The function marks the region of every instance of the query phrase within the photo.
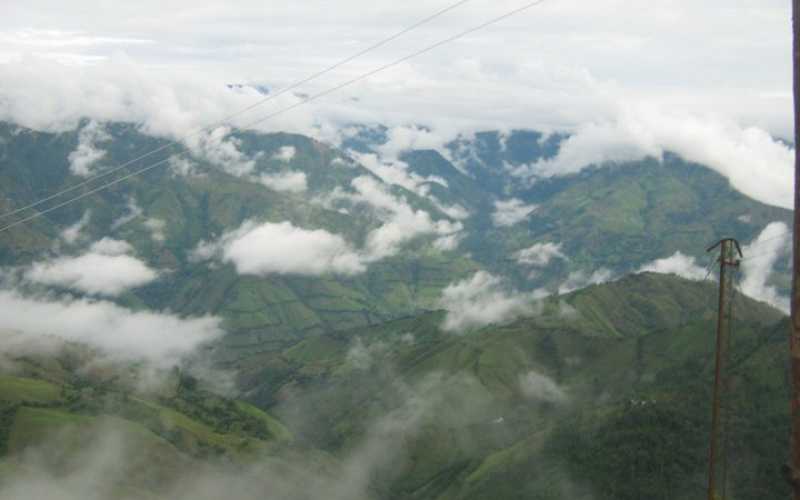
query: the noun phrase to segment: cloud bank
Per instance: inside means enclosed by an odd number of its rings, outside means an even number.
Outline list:
[[[91,246],[87,252],[75,257],[60,257],[47,261],[33,264],[31,268],[25,272],[25,277],[28,281],[53,286],[58,286],[94,295],[117,296],[131,289],[142,286],[157,279],[159,274],[140,260],[130,255],[133,249],[127,242],[105,238]]]
[[[516,199],[510,199],[508,200],[501,200],[495,201],[494,206],[495,210],[492,215],[493,224],[497,227],[509,227],[526,220],[529,215],[538,208],[537,205],[530,204],[525,204],[522,200]]]
[[[259,182],[268,188],[275,191],[297,193],[305,192],[308,187],[306,174],[302,172],[282,172],[274,174],[262,174],[257,178]]]
[[[82,128],[79,134],[79,142],[77,148],[68,155],[69,167],[71,172],[75,175],[82,177],[87,177],[93,174],[93,168],[94,164],[106,156],[106,152],[97,147],[98,143],[109,140],[110,136],[105,131],[103,126],[94,121],[90,121],[87,125]]]
[[[545,267],[554,259],[568,260],[568,257],[561,252],[561,243],[557,244],[550,242],[544,243],[537,243],[525,249],[519,251],[514,254],[516,261],[521,265],[536,267]]]
[[[361,256],[342,237],[323,230],[309,230],[297,227],[289,222],[257,224],[253,221],[246,221],[237,229],[224,234],[217,242],[202,244],[195,250],[195,258],[202,259],[216,257],[235,266],[238,273],[263,276],[271,274],[293,274],[311,276],[320,276],[328,273],[348,275],[354,275],[365,271],[366,267]]]
[[[109,302],[96,300],[25,296],[14,291],[0,289],[0,308],[14,313],[0,316],[0,330],[20,333],[25,336],[35,336],[50,335],[64,340],[88,344],[108,354],[128,359],[143,359],[162,367],[174,366],[201,346],[221,336],[220,320],[211,316],[186,319],[166,313],[140,311],[136,312],[121,307]]]
[[[583,270],[574,271],[569,274],[564,282],[558,287],[558,294],[565,294],[593,285],[598,285],[610,281],[613,277],[612,271],[606,268],[598,268],[590,274]]]
[[[766,204],[791,209],[793,205],[793,149],[776,140],[765,131],[755,127],[742,127],[729,121],[713,117],[703,117],[664,109],[652,105],[641,104],[637,105],[622,105],[616,117],[604,122],[591,122],[580,125],[568,139],[562,143],[559,153],[554,158],[540,160],[530,165],[519,166],[511,171],[515,176],[530,179],[574,174],[591,165],[637,160],[649,156],[661,159],[666,151],[670,151],[678,154],[686,160],[706,165],[728,179],[732,187],[747,196]]]
[[[676,251],[672,256],[656,260],[646,264],[641,267],[637,272],[651,272],[665,274],[673,274],[687,279],[699,281],[705,279],[707,272],[701,267],[696,264],[696,259],[691,256],[684,255],[680,251]]]
[[[786,5],[725,5],[732,15],[718,16],[716,0],[702,6],[683,0],[656,16],[653,11],[629,6],[625,15],[638,21],[620,24],[603,13],[619,8],[613,0],[596,1],[590,9],[571,0],[556,6],[542,5],[527,15],[505,21],[503,31],[487,30],[318,101],[257,124],[255,119],[300,102],[301,94],[313,94],[408,52],[404,43],[393,44],[298,90],[275,98],[271,105],[232,120],[228,125],[264,131],[295,131],[334,143],[347,123],[384,123],[390,128],[382,155],[389,159],[405,146],[444,150],[442,145],[459,134],[490,129],[529,128],[572,133],[556,159],[517,168],[521,177],[564,175],[601,162],[630,160],[671,150],[690,160],[705,163],[730,179],[733,187],[762,202],[789,207],[790,149],[771,137],[792,135],[789,56],[782,36],[789,37]],[[224,8],[202,7],[186,2],[156,9],[159,16],[143,27],[141,10],[127,20],[104,18],[109,25],[124,25],[123,32],[146,31],[137,37],[109,37],[102,24],[92,24],[103,15],[72,18],[86,30],[76,32],[73,26],[36,31],[22,20],[44,22],[39,14],[19,6],[0,26],[0,118],[37,129],[73,129],[83,119],[139,122],[146,132],[174,138],[216,123],[264,98],[263,88],[276,89],[315,72],[372,41],[430,13],[428,4],[413,1],[400,6],[375,5],[369,12],[351,0],[341,6],[334,21],[318,14],[322,0],[313,0],[300,7],[276,7],[267,15],[253,3],[237,4],[237,10],[249,14],[215,22]],[[462,9],[420,32],[432,40],[493,16],[514,5],[510,0]],[[250,158],[237,158],[229,140],[211,147],[226,149],[232,171],[248,171]],[[310,37],[298,35],[312,18],[328,27]],[[46,20],[69,19],[72,12],[54,4],[49,11],[61,13]],[[342,40],[342,23],[349,19],[355,38]],[[169,21],[172,16],[207,20],[198,24]],[[363,16],[381,21],[365,32]],[[275,29],[252,30],[251,18]],[[758,17],[758,29],[743,21]],[[300,61],[297,52],[318,55]],[[742,69],[759,66],[758,73]]]
[[[543,295],[536,293],[523,293],[512,290],[503,279],[481,270],[470,278],[449,285],[443,291],[438,305],[447,312],[444,322],[441,326],[444,331],[461,332],[486,326],[491,324],[507,322],[519,317],[539,313],[534,303]]]
[[[86,210],[80,220],[64,229],[61,233],[61,239],[68,244],[75,244],[82,236],[83,230],[88,226],[91,216],[91,210]]]
[[[756,239],[742,248],[744,259],[741,264],[743,278],[740,285],[742,292],[749,296],[765,302],[788,314],[790,310],[790,298],[780,294],[775,286],[767,284],[773,273],[775,265],[780,258],[788,255],[791,249],[791,234],[788,227],[783,222],[773,222],[766,226]]]
[[[533,371],[531,371],[519,377],[520,390],[525,397],[532,400],[553,403],[561,403],[567,401],[568,397],[566,393],[557,383],[547,376]]]

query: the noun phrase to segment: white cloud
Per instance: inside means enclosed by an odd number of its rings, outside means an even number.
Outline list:
[[[650,272],[666,274],[674,274],[681,277],[692,280],[703,280],[707,275],[707,271],[696,264],[696,259],[691,256],[684,255],[680,251],[676,251],[672,256],[656,260],[646,264],[641,267],[638,272]]]
[[[428,212],[421,210],[414,210],[406,201],[402,200],[388,192],[382,185],[370,177],[362,176],[353,180],[351,184],[357,193],[355,200],[366,202],[385,214],[385,223],[378,228],[370,232],[367,237],[365,250],[370,260],[378,260],[396,254],[403,244],[420,235],[429,234],[441,236],[448,236],[460,232],[463,225],[445,220],[434,221]]]
[[[608,269],[604,268],[600,268],[589,274],[582,270],[577,271],[570,273],[565,281],[558,287],[558,294],[564,294],[593,285],[601,284],[610,281],[614,274]]]
[[[443,146],[453,137],[449,137],[431,129],[418,126],[401,125],[390,128],[387,132],[387,142],[377,148],[380,155],[386,158],[396,159],[404,152],[410,150],[422,150],[431,149],[437,151],[446,158],[449,156],[449,151]]]
[[[166,240],[166,236],[165,231],[166,227],[166,223],[164,220],[156,218],[149,218],[144,221],[143,225],[150,231],[151,237],[155,242],[162,243]]]
[[[558,155],[554,158],[541,160],[531,165],[517,167],[512,173],[521,177],[546,177],[573,174],[590,165],[641,159],[646,156],[661,158],[665,151],[675,152],[687,160],[708,166],[728,179],[734,189],[760,202],[789,209],[793,208],[793,150],[770,136],[766,131],[755,127],[742,127],[733,122],[709,116],[704,117],[665,109],[645,104],[628,104],[621,107],[617,115],[609,121],[587,123],[580,126],[562,145]]]
[[[195,251],[195,258],[204,259],[216,256],[225,262],[233,263],[240,274],[264,275],[275,274],[292,274],[317,276],[329,273],[351,275],[363,272],[366,268],[362,258],[342,237],[323,230],[308,230],[294,226],[290,222],[258,224],[252,221],[245,221],[241,227],[224,235],[215,243],[199,245]]]
[[[409,171],[406,163],[394,158],[384,158],[372,153],[360,153],[351,151],[352,157],[384,182],[388,184],[392,184],[400,186],[422,197],[428,197],[430,192],[429,183],[437,183],[447,187],[447,183],[442,179],[434,176],[424,177]]]
[[[544,243],[537,243],[528,248],[519,251],[514,254],[514,257],[519,264],[536,267],[545,267],[550,263],[552,259],[558,258],[559,259],[568,260],[567,256],[561,252],[561,243],[557,244],[550,242]]]
[[[90,245],[90,252],[111,256],[114,256],[126,254],[133,251],[133,247],[127,242],[106,237]]]
[[[83,177],[87,177],[93,174],[92,167],[95,163],[106,156],[106,151],[96,148],[99,142],[107,141],[111,138],[105,131],[103,126],[94,121],[91,121],[82,128],[79,134],[79,142],[76,149],[69,154],[68,158],[70,165],[70,171],[75,175]]]
[[[464,236],[463,234],[456,233],[437,238],[433,244],[435,249],[442,251],[453,251],[457,249],[460,243]]]
[[[127,213],[114,220],[111,225],[111,230],[115,230],[121,227],[142,215],[143,211],[133,196],[129,196],[127,202]]]
[[[565,402],[568,398],[566,392],[554,381],[550,378],[534,371],[530,371],[524,375],[520,375],[519,379],[520,389],[522,393],[526,398],[538,401],[542,401],[552,403],[560,403]]]
[[[494,203],[495,210],[492,215],[492,219],[495,226],[500,227],[505,227],[512,226],[527,219],[530,214],[538,208],[537,205],[526,205],[522,200],[516,199],[510,199],[508,200],[499,200]]]
[[[785,2],[723,4],[718,0],[698,4],[684,0],[658,5],[625,5],[626,16],[607,16],[621,8],[619,0],[599,0],[588,7],[577,0],[547,2],[524,14],[503,21],[503,30],[487,29],[345,89],[249,128],[300,132],[333,142],[345,123],[384,123],[390,128],[386,156],[408,147],[438,147],[442,139],[483,129],[535,128],[548,132],[558,129],[575,132],[556,163],[539,165],[541,173],[556,175],[599,161],[673,150],[689,159],[706,163],[729,177],[736,189],[768,203],[788,206],[787,153],[766,135],[792,136],[789,7]],[[94,0],[80,0],[76,9],[51,1],[46,9],[15,3],[0,24],[0,118],[38,129],[73,129],[81,118],[141,123],[145,131],[174,138],[216,122],[264,98],[257,85],[276,89],[314,73],[382,36],[393,33],[430,13],[430,5],[422,0],[369,6],[353,0],[339,1],[335,19],[325,15],[323,0],[273,6],[268,13],[253,0],[237,3],[237,16],[230,16],[217,0],[200,4],[180,0],[167,9],[149,0],[142,7],[107,16]],[[459,9],[414,33],[432,42],[515,7],[513,0],[501,0]],[[347,80],[408,52],[407,43],[396,43],[339,69],[335,81]],[[247,126],[259,117],[298,103],[298,96],[288,93],[272,100],[269,107],[231,120],[233,126]],[[310,95],[334,85],[327,76],[302,87]],[[108,33],[137,33],[135,37],[109,37]],[[31,27],[45,24],[53,29],[24,32]],[[233,81],[245,84],[233,90],[227,86]],[[298,53],[315,55],[298,59]]]
[[[285,162],[289,162],[296,157],[296,148],[293,146],[282,146],[278,151],[278,152],[273,155],[273,158]]]
[[[282,172],[274,174],[262,174],[257,178],[259,183],[275,191],[298,193],[307,191],[307,178],[305,173],[301,172]]]
[[[351,183],[354,193],[338,189],[321,201],[327,205],[334,201],[348,201],[354,204],[362,203],[370,206],[383,224],[368,233],[363,251],[365,261],[376,261],[397,254],[406,243],[420,236],[431,235],[441,238],[455,235],[464,229],[460,222],[453,222],[444,219],[434,220],[428,212],[412,208],[404,198],[392,194],[386,186],[372,177],[362,176],[354,179]],[[438,241],[439,247],[452,245],[456,243],[455,239]]]
[[[464,220],[470,217],[470,212],[465,208],[459,204],[449,205],[444,205],[434,196],[430,195],[428,198],[440,211],[452,219],[457,220]]]
[[[386,343],[379,341],[367,344],[359,337],[355,338],[347,352],[345,360],[357,370],[369,370],[375,363],[386,351],[388,347]]]
[[[158,274],[137,258],[126,254],[133,249],[125,242],[106,238],[94,244],[87,252],[75,257],[60,257],[47,261],[33,264],[25,273],[25,278],[32,282],[48,285],[65,287],[90,294],[110,296],[116,296],[128,290],[142,286],[158,278]]]
[[[85,343],[110,354],[132,359],[145,359],[163,366],[174,365],[201,345],[221,336],[220,320],[212,317],[185,319],[168,314],[142,311],[134,312],[106,301],[59,299],[48,297],[27,297],[13,291],[0,290],[0,309],[15,313],[0,315],[0,330],[15,332],[25,336],[51,335],[64,340]]]
[[[502,279],[483,271],[479,271],[470,278],[451,284],[442,291],[439,306],[447,312],[442,328],[447,331],[461,332],[485,326],[490,324],[506,322],[522,316],[531,315],[539,313],[535,303],[541,297],[535,293],[521,293],[509,288],[508,284]]]
[[[87,209],[79,221],[63,230],[60,235],[63,241],[71,245],[76,243],[82,236],[83,231],[89,223],[91,216],[91,211]]]
[[[778,293],[777,288],[767,284],[776,263],[781,257],[788,254],[791,249],[790,245],[792,237],[788,227],[783,222],[773,222],[766,226],[756,239],[742,248],[744,256],[741,266],[743,277],[741,284],[741,290],[747,295],[770,304],[788,314],[790,310],[790,302],[789,298]]]
[[[193,154],[203,158],[232,175],[239,177],[251,174],[255,167],[255,161],[242,153],[239,149],[242,145],[240,140],[230,136],[231,131],[229,127],[221,126],[200,134],[187,136],[184,141]]]
[[[174,176],[185,177],[198,177],[202,175],[198,170],[197,164],[183,156],[171,156],[169,160],[169,168]]]

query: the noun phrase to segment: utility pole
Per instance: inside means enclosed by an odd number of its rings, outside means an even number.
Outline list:
[[[791,313],[790,353],[792,386],[791,413],[790,461],[788,465],[788,474],[794,500],[800,500],[800,153],[798,149],[800,143],[800,0],[792,0],[793,42],[793,81],[794,105],[795,191],[793,246],[793,271]]]
[[[729,330],[731,290],[733,281],[733,272],[730,268],[738,268],[740,260],[735,255],[742,256],[739,244],[735,239],[725,238],[707,249],[707,253],[720,247],[719,295],[718,316],[716,339],[715,372],[712,405],[712,418],[709,457],[708,486],[708,500],[721,500],[720,492],[725,492],[725,467],[726,457],[722,456],[720,451],[723,445],[724,429],[722,422],[722,405],[725,398],[727,383],[728,350],[730,345]]]

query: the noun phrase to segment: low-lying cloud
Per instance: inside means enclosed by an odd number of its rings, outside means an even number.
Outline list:
[[[270,174],[265,173],[258,176],[258,182],[270,189],[275,191],[297,193],[305,192],[308,187],[306,174],[302,172],[282,172],[278,173]]]
[[[591,165],[638,160],[648,156],[661,159],[666,151],[677,153],[686,160],[707,166],[727,178],[734,189],[760,202],[789,209],[793,208],[793,149],[757,127],[741,127],[729,121],[677,112],[652,105],[620,104],[618,114],[611,120],[581,124],[561,145],[559,153],[555,157],[516,167],[512,172],[519,177],[530,179],[574,174]]]
[[[707,275],[706,270],[696,264],[696,260],[694,257],[685,255],[678,250],[672,256],[656,260],[646,264],[641,267],[637,272],[651,272],[665,274],[673,274],[691,280],[703,280]]]
[[[127,242],[105,238],[94,244],[84,253],[77,256],[64,256],[33,264],[31,268],[25,272],[25,278],[29,281],[46,285],[63,287],[93,295],[117,296],[129,290],[148,284],[158,278],[158,273],[142,261],[131,255],[133,249]]]
[[[62,231],[60,236],[63,241],[70,245],[75,244],[83,235],[83,231],[88,225],[91,218],[91,211],[87,210],[75,224],[69,226]]]
[[[71,172],[76,176],[85,177],[92,175],[94,165],[106,156],[106,152],[98,147],[98,143],[109,140],[110,137],[102,125],[94,121],[91,121],[83,127],[79,133],[79,142],[76,149],[68,155],[69,167]]]
[[[297,150],[294,146],[283,146],[279,148],[278,152],[273,155],[273,159],[285,162],[289,162],[295,158]]]
[[[788,314],[790,310],[790,302],[789,297],[781,295],[775,286],[767,284],[774,271],[775,265],[780,258],[787,255],[790,250],[791,234],[788,227],[783,222],[773,222],[766,226],[756,239],[742,248],[744,256],[741,266],[743,277],[741,284],[742,293],[765,302]]]
[[[495,226],[500,227],[509,227],[526,220],[529,215],[539,207],[537,205],[525,204],[522,200],[516,199],[510,199],[508,200],[501,200],[495,201],[494,206],[495,210],[492,215],[492,219]]]
[[[185,357],[194,353],[198,347],[220,337],[223,333],[219,319],[210,316],[195,318],[183,318],[167,313],[144,311],[132,311],[107,301],[46,296],[27,296],[13,290],[0,290],[0,308],[5,311],[14,311],[14,314],[0,315],[0,330],[15,332],[25,336],[37,336],[48,335],[67,341],[84,343],[98,349],[107,354],[133,360],[143,359],[162,367],[177,366]]]
[[[256,163],[253,158],[249,158],[240,150],[241,140],[231,136],[231,127],[221,126],[200,134],[186,136],[183,141],[194,155],[204,159],[228,173],[238,177],[249,175],[254,171]]]
[[[520,390],[525,397],[531,400],[552,403],[561,403],[567,401],[568,397],[566,392],[554,381],[549,377],[534,371],[531,371],[519,377]]]
[[[462,332],[493,324],[507,322],[519,317],[537,314],[539,310],[535,303],[544,295],[536,292],[530,293],[519,292],[511,288],[505,280],[480,270],[470,278],[451,284],[445,288],[439,301],[439,306],[447,312],[445,319],[441,327],[444,331]]]
[[[568,260],[568,258],[561,250],[562,245],[550,242],[538,243],[515,253],[514,257],[519,264],[527,266],[538,267],[546,267],[554,259]]]
[[[329,196],[329,200],[344,200],[354,204],[365,204],[371,208],[382,223],[379,227],[369,232],[362,252],[366,261],[377,261],[397,254],[407,242],[424,235],[438,236],[436,247],[442,250],[452,249],[458,244],[457,235],[463,230],[462,223],[444,219],[436,220],[426,211],[413,208],[405,199],[390,192],[386,185],[371,177],[361,176],[350,182],[354,192],[345,192],[339,189]]]
[[[586,271],[582,270],[571,272],[563,283],[558,287],[558,294],[565,294],[593,285],[598,285],[610,281],[613,277],[613,272],[606,268],[600,268],[590,273]]]
[[[253,221],[245,221],[238,229],[226,233],[216,242],[202,244],[193,252],[196,259],[218,258],[224,262],[232,263],[240,274],[260,275],[279,274],[293,274],[311,276],[320,276],[328,273],[350,275],[361,273],[366,269],[362,256],[342,237],[321,229],[311,230],[300,228],[287,221],[279,223],[265,223],[259,224]]]

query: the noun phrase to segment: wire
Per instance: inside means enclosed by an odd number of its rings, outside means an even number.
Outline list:
[[[537,0],[493,19],[482,24],[435,43],[420,50],[398,59],[392,62],[379,67],[327,90],[306,98],[288,107],[263,117],[246,125],[245,128],[251,127],[285,112],[301,106],[365,79],[378,73],[431,51],[441,46],[480,30],[523,11],[543,3],[546,0]]]
[[[0,233],[46,214],[89,196],[131,178],[142,174],[159,166],[170,161],[169,157],[158,162],[114,180],[108,183],[93,189],[73,198],[15,222],[4,227],[0,228]]]
[[[766,243],[773,241],[777,239],[792,235],[793,234],[791,230],[786,230],[788,231],[783,231],[779,234],[761,241],[757,241],[747,246],[746,244],[747,250],[752,250],[758,248],[762,246]],[[760,254],[746,256],[739,260],[744,261],[754,259],[761,256],[772,252],[765,252]]]
[[[472,28],[466,30],[377,68],[329,89],[303,99],[299,102],[267,115],[246,125],[244,128],[248,128],[318,99],[388,69],[433,50],[439,47],[494,24],[545,2],[547,0],[536,0]],[[14,227],[42,216],[130,178],[141,174],[169,161],[168,158],[121,177],[64,202],[0,228],[0,234]]]
[[[707,272],[703,281],[707,281],[713,270],[713,267],[716,262],[720,259],[714,258],[716,257],[712,255],[710,259],[709,265],[707,267]]]
[[[774,253],[773,251],[770,251],[766,252],[762,252],[754,255],[750,255],[744,258],[740,259],[740,262],[747,262],[759,259],[760,258]]]
[[[310,82],[366,54],[375,50],[456,8],[472,0],[460,0],[455,3],[372,45],[334,64],[261,99],[246,107],[214,123],[190,132],[179,139],[168,143],[124,163],[112,169],[91,177],[79,183],[64,189],[30,204],[5,213],[0,214],[0,219],[6,218],[26,210],[33,208],[62,195],[73,191],[89,184],[96,180],[105,178],[139,161],[180,144],[178,142],[223,125],[227,122],[248,112],[300,86]]]

